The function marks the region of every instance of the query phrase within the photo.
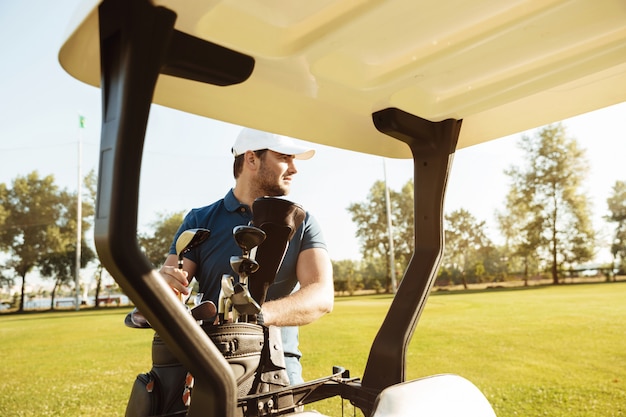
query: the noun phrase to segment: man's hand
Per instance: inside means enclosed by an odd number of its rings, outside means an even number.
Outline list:
[[[165,283],[171,287],[178,296],[180,294],[185,295],[189,295],[189,291],[187,288],[191,279],[196,273],[196,264],[192,261],[186,258],[183,264],[183,269],[178,268],[178,256],[170,254],[165,261],[159,271],[165,280]]]
[[[163,265],[159,272],[164,278],[167,284],[178,294],[182,294],[187,295],[188,291],[187,286],[189,285],[188,276],[188,272],[183,269],[176,268],[178,267]]]
[[[188,259],[184,259],[183,269],[178,269],[178,259],[176,255],[170,254],[159,271],[164,278],[166,282],[177,294],[188,295],[189,293],[188,286],[190,281],[190,277],[194,276],[196,264]]]

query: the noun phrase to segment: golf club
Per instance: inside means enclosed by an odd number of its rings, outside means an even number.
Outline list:
[[[127,327],[134,328],[151,328],[150,324],[144,316],[135,308],[126,315],[124,322]]]
[[[266,236],[265,231],[253,226],[242,225],[240,226],[236,226],[233,230],[233,235],[238,245],[242,250],[242,256],[248,258],[255,258],[251,255],[251,251],[265,240]]]
[[[264,302],[269,287],[274,281],[287,250],[289,242],[298,228],[303,222],[306,216],[306,212],[302,206],[282,198],[270,197],[263,197],[255,200],[253,204],[253,219],[252,224],[265,232],[266,238],[263,245],[258,246],[255,258],[262,267],[250,275],[249,290],[252,296],[261,306]]]
[[[195,247],[196,247],[202,243],[209,237],[210,233],[209,229],[198,228],[193,229],[189,229],[182,232],[179,236],[176,241],[176,250],[178,258],[178,268],[182,270],[183,264],[183,255],[190,250]]]
[[[247,316],[254,315],[258,314],[261,310],[261,308],[257,302],[253,299],[249,292],[248,288],[240,283],[237,283],[234,288],[234,294],[230,298],[232,302],[234,308],[240,315]],[[245,317],[243,321],[247,321],[247,317]]]
[[[183,269],[183,255],[192,249],[198,246],[206,240],[210,236],[210,232],[208,229],[198,228],[189,229],[182,232],[177,239],[175,245],[178,258],[178,269]],[[179,293],[179,299],[185,304],[191,294],[192,283],[190,282],[188,289],[188,294],[186,298],[182,293]]]
[[[225,274],[222,276],[220,292],[218,300],[218,315],[220,323],[224,323],[226,314],[228,311],[230,302],[230,298],[234,292],[234,280],[232,276]]]
[[[202,302],[195,306],[191,308],[191,314],[196,321],[208,321],[214,318],[217,312],[217,309],[215,305],[212,301],[207,300]]]
[[[239,280],[243,285],[247,285],[247,280],[250,274],[251,274],[259,269],[259,264],[253,259],[247,258],[244,256],[231,256],[230,261],[231,268],[239,275]]]

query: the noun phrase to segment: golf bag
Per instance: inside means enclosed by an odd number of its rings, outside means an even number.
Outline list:
[[[231,366],[236,379],[239,397],[252,394],[271,392],[289,385],[289,378],[286,370],[280,328],[245,321],[223,322],[216,325],[211,321],[201,326]],[[171,352],[159,336],[155,334],[152,345],[152,368],[149,372],[138,375],[134,383],[126,411],[126,417],[170,416],[184,415],[191,401],[193,386],[193,378]],[[256,200],[253,204],[253,224],[255,228],[261,229],[266,236],[264,243],[258,246],[255,260],[245,259],[250,262],[257,262],[264,267],[252,274],[250,290],[252,297],[261,306],[265,300],[268,288],[273,282],[285,255],[288,244],[296,230],[305,219],[305,211],[301,206],[280,198],[264,197]],[[132,327],[144,327],[131,323],[126,323]]]
[[[238,396],[268,392],[288,386],[289,381],[285,366],[279,328],[248,323],[228,323],[221,325],[202,325],[203,329],[230,364],[235,375],[238,389]],[[184,415],[190,403],[193,386],[193,378],[169,350],[159,335],[155,334],[152,344],[152,368],[149,372],[138,375],[134,383],[126,411],[126,417],[170,416]]]

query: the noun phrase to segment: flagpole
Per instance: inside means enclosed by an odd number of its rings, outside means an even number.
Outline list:
[[[80,281],[81,255],[82,222],[82,180],[81,176],[82,142],[82,133],[84,126],[84,117],[79,115],[78,153],[77,184],[77,215],[76,238],[76,253],[75,276],[75,290],[76,292],[75,297],[76,311],[80,311]]]

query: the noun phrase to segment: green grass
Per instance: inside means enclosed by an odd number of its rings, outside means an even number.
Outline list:
[[[456,373],[472,381],[483,391],[492,404],[498,416],[534,416],[603,417],[626,416],[626,282],[463,293],[432,294],[411,342],[407,356],[408,380],[439,373]],[[100,311],[0,315],[0,351],[2,375],[0,379],[0,416],[122,416],[135,374],[149,370],[151,331],[127,329],[122,322],[127,309],[107,309]],[[334,312],[315,323],[301,328],[301,347],[306,380],[329,375],[334,364],[351,370],[352,376],[362,376],[371,343],[391,301],[391,296],[379,295],[336,299]],[[313,408],[332,416],[341,416],[341,399],[335,398],[314,404]],[[345,403],[346,414],[352,415],[352,407]]]
[[[529,289],[495,290],[469,293],[458,292],[431,295],[410,345],[407,357],[407,380],[442,373],[456,373],[472,381],[484,392],[499,416],[542,416],[597,417],[626,416],[626,283],[537,287]],[[387,296],[337,299],[334,312],[317,323],[304,327],[301,332],[301,347],[305,353],[304,364],[308,377],[318,377],[331,371],[320,367],[323,358],[350,369],[355,376],[362,376],[371,343],[391,301]],[[332,399],[315,408],[325,413],[340,406],[339,400]]]
[[[0,316],[0,356],[2,360],[0,383],[0,416],[123,416],[132,383],[137,373],[144,372],[150,367],[150,347],[152,332],[126,328],[122,323],[127,309],[106,309],[102,311],[60,312]]]

